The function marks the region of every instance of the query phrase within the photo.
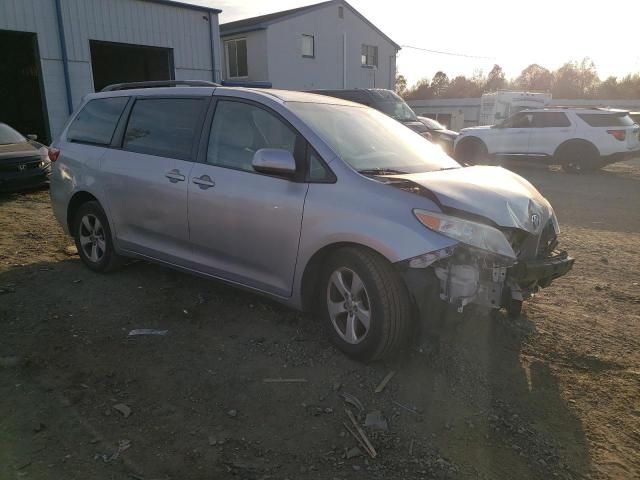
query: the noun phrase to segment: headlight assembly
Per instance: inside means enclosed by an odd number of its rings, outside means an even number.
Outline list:
[[[516,259],[516,255],[504,234],[496,228],[480,223],[438,213],[415,209],[413,212],[417,219],[426,227],[434,231],[473,247],[498,255],[512,259]]]

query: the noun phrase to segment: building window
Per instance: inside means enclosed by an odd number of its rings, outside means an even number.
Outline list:
[[[363,43],[362,48],[361,62],[362,66],[373,67],[378,67],[378,46],[364,45]]]
[[[343,17],[344,19],[344,10],[342,6],[339,6],[338,9],[338,17],[342,19]]]
[[[315,56],[314,51],[314,35],[308,35],[302,34],[302,56],[312,58]]]
[[[227,74],[229,78],[240,78],[248,76],[247,53],[247,47],[246,38],[238,39],[225,41],[227,62]]]

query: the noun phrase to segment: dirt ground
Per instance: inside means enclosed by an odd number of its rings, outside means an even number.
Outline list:
[[[347,359],[329,344],[318,321],[242,291],[139,261],[112,275],[97,275],[82,266],[78,257],[64,252],[72,243],[53,220],[47,191],[0,197],[0,478],[65,479],[413,479],[424,478],[479,479],[640,479],[640,160],[611,166],[601,172],[573,176],[552,169],[514,168],[542,190],[556,208],[563,230],[560,244],[577,258],[574,270],[525,305],[521,320],[478,314],[449,320],[435,350],[414,348],[393,361],[366,366]],[[379,454],[374,460],[351,450],[358,445],[342,425],[348,420],[342,393],[354,395],[363,405],[365,414],[379,409],[388,421],[388,431],[364,428]],[[166,336],[127,337],[134,328],[167,329]],[[373,391],[389,371],[397,372],[380,394]],[[267,383],[268,378],[305,379],[306,383]]]

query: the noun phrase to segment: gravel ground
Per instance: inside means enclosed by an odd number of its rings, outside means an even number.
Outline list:
[[[447,478],[455,479],[640,478],[640,253],[640,161],[615,164],[600,172],[574,176],[543,168],[512,167],[535,184],[555,206],[563,229],[561,245],[577,258],[574,270],[527,303],[519,321],[476,313],[449,319],[435,347],[430,349],[415,348],[386,363],[364,365],[348,360],[330,345],[318,320],[224,285],[138,261],[111,275],[96,275],[84,268],[52,216],[46,191],[0,198],[0,479],[26,478],[159,479],[335,479],[381,478],[390,479]],[[359,415],[359,409],[343,400],[344,393],[357,397],[366,414],[380,410],[389,428],[363,427],[378,454],[370,459],[342,425],[349,422],[345,407]],[[165,336],[126,336],[135,327],[169,330]],[[396,372],[381,394],[374,389],[390,371]],[[296,383],[270,382],[264,379],[300,379]]]

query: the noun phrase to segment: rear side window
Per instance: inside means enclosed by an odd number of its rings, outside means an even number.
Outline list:
[[[128,151],[183,160],[191,160],[194,145],[201,123],[201,116],[205,103],[205,99],[179,98],[151,98],[137,100],[132,110],[125,135],[123,148]]]
[[[540,112],[536,113],[533,113],[533,128],[567,127],[571,126],[568,118],[565,113],[561,112]]]
[[[73,142],[106,145],[110,144],[117,124],[124,109],[130,97],[113,97],[109,98],[95,99],[88,102],[79,113],[71,124],[67,133],[67,140]]]
[[[593,127],[613,127],[630,126],[634,125],[634,122],[629,115],[600,114],[578,114],[579,117],[589,125]]]

